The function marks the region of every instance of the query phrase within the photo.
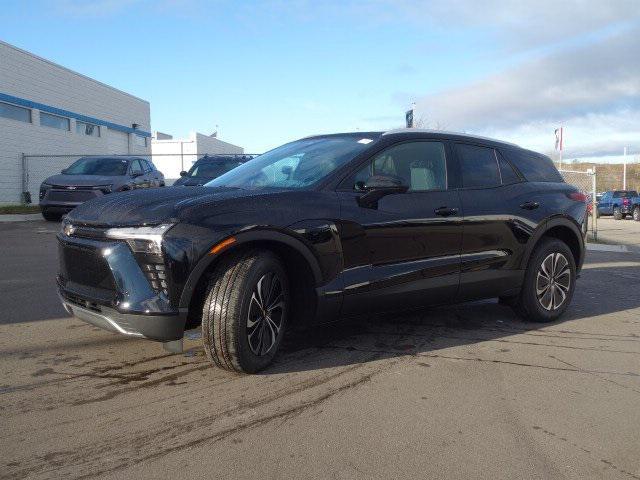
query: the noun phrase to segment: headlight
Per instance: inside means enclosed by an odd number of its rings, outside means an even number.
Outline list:
[[[111,193],[113,185],[111,184],[107,185],[99,185],[93,188],[101,190],[104,194],[106,194]]]
[[[113,239],[124,240],[127,242],[133,252],[157,255],[161,255],[162,237],[174,224],[163,224],[158,226],[148,227],[135,227],[113,228],[106,230],[105,234],[107,238]]]
[[[43,199],[46,194],[46,191],[52,187],[51,185],[43,182],[40,187],[39,196],[40,199]]]

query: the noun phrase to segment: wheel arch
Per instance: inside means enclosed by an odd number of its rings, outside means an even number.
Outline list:
[[[528,263],[533,252],[539,243],[545,238],[556,238],[564,242],[568,246],[572,253],[577,270],[580,271],[584,257],[584,238],[578,225],[571,219],[564,217],[557,217],[548,220],[540,230],[531,238],[521,265],[522,269],[526,269]]]
[[[314,288],[322,282],[322,275],[319,263],[311,249],[300,240],[286,233],[270,230],[256,230],[233,235],[235,241],[226,248],[215,254],[205,254],[192,271],[181,294],[179,307],[188,309],[189,313],[188,323],[193,326],[199,321],[202,303],[208,282],[210,273],[221,259],[247,249],[263,249],[271,251],[277,255],[282,261],[289,277],[293,301],[293,313],[292,318],[308,318],[315,315],[315,311],[317,307],[317,296]],[[220,244],[225,238],[211,246]]]

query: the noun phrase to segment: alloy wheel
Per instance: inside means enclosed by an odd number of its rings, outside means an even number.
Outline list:
[[[571,271],[569,262],[565,256],[561,253],[553,252],[546,257],[541,264],[536,277],[536,296],[541,306],[546,310],[551,311],[556,310],[564,304],[568,296],[571,284]]]
[[[282,282],[276,273],[268,272],[259,279],[253,290],[250,302],[247,320],[247,336],[250,349],[255,355],[260,356],[266,355],[273,348],[283,324],[285,308],[285,300]]]

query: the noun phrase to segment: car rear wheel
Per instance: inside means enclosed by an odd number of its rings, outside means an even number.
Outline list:
[[[216,267],[210,279],[203,308],[202,327],[204,348],[209,359],[218,367],[242,373],[252,373],[262,370],[271,363],[277,352],[283,336],[290,302],[289,285],[285,270],[279,258],[273,252],[253,250],[224,256]]]
[[[57,213],[53,213],[46,210],[42,210],[42,214],[43,218],[47,221],[60,221],[62,216],[61,214]]]
[[[525,273],[525,277],[521,292],[514,305],[514,310],[526,320],[536,322],[550,322],[555,320],[563,314],[571,302],[575,287],[576,271],[575,262],[571,251],[565,243],[556,239],[549,238],[542,241],[536,248],[531,257]]]
[[[636,206],[633,211],[633,220],[640,222],[640,206]]]
[[[621,220],[623,217],[623,215],[620,209],[620,207],[614,207],[613,212],[613,216],[615,220]]]

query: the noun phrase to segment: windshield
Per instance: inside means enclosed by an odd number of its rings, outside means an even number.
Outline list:
[[[616,198],[629,198],[638,196],[636,191],[615,191],[613,197]]]
[[[189,177],[202,177],[214,179],[243,164],[241,161],[233,159],[221,159],[215,161],[197,162],[192,166],[187,175]]]
[[[207,183],[207,187],[232,187],[246,189],[278,188],[299,189],[307,187],[321,180],[351,160],[362,151],[366,149],[373,140],[369,138],[349,135],[318,138],[303,139],[281,146],[254,159]]]
[[[64,174],[71,175],[93,175],[116,176],[121,176],[126,174],[128,165],[128,159],[110,158],[81,158],[74,163],[64,171]]]

